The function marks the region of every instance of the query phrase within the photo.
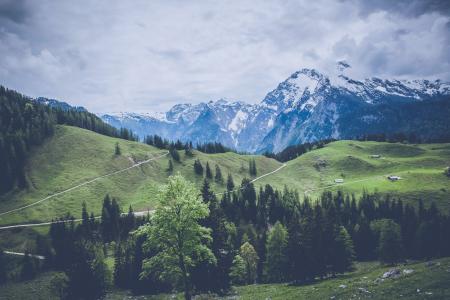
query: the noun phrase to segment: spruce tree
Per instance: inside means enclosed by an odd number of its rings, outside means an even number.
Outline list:
[[[169,159],[168,166],[167,172],[168,171],[170,173],[174,172],[173,171],[173,167],[174,169],[173,164],[171,159]]]
[[[228,172],[227,181],[227,191],[231,191],[234,190],[235,187],[233,179],[231,174],[229,173]]]
[[[215,167],[215,179],[216,183],[220,183],[219,184],[223,183],[223,179],[220,167],[217,164]]]
[[[115,147],[115,155],[117,156],[121,155],[121,150],[118,142],[116,142]]]
[[[203,167],[199,159],[196,159],[194,162],[194,170],[197,175],[199,175],[203,176]]]
[[[30,280],[32,279],[37,275],[36,266],[31,256],[27,250],[22,260],[22,264],[20,274],[20,279],[25,281],[26,280]]]
[[[213,175],[209,165],[209,161],[208,163],[207,161],[205,171],[206,178],[211,179],[213,178]]]
[[[7,278],[6,260],[5,255],[3,251],[4,250],[0,248],[0,285],[6,282]]]

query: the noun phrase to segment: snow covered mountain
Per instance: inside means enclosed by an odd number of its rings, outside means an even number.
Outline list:
[[[450,132],[450,84],[439,81],[415,80],[394,80],[371,78],[360,81],[347,77],[344,72],[351,66],[344,62],[338,62],[338,73],[326,75],[313,69],[303,69],[294,73],[265,96],[261,103],[252,105],[241,102],[231,102],[221,99],[214,102],[195,104],[178,104],[165,113],[134,114],[136,113],[107,114],[100,117],[112,126],[129,128],[142,137],[149,134],[156,134],[169,139],[189,140],[195,143],[218,141],[237,150],[250,152],[279,151],[290,145],[328,138],[351,138],[359,135],[373,133],[411,133],[430,138],[436,138]]]

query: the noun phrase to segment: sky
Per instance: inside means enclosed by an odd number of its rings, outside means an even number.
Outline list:
[[[441,79],[450,82],[450,1],[424,0],[396,0],[364,1],[360,0],[252,1],[239,0],[215,1],[156,0],[152,1],[86,0],[0,0],[0,84],[32,97],[41,96],[63,100],[74,105],[81,105],[96,113],[128,111],[137,112],[163,111],[178,103],[198,103],[222,98],[257,103],[270,91],[295,71],[304,68],[314,68],[325,73],[333,71],[338,60],[346,60],[351,66],[352,76],[356,78],[377,77],[408,79]]]

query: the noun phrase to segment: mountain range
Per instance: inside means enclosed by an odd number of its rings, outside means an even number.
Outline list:
[[[171,140],[177,139],[199,143],[216,141],[240,151],[259,153],[267,151],[278,152],[290,145],[330,138],[340,139],[351,138],[368,134],[387,134],[398,133],[413,134],[420,138],[432,140],[447,136],[450,131],[450,83],[439,80],[404,80],[373,78],[361,80],[352,79],[345,74],[350,65],[345,62],[339,62],[337,66],[338,70],[337,74],[325,74],[313,69],[302,69],[294,73],[265,96],[259,104],[250,104],[239,101],[228,101],[223,99],[197,104],[177,104],[165,113],[146,113],[142,114],[125,112],[104,114],[100,117],[112,126],[129,128],[140,137],[156,134]]]

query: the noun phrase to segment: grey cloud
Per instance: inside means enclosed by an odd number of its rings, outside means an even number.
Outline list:
[[[408,16],[412,16],[416,17],[426,13],[432,12],[436,12],[445,15],[450,15],[450,1],[446,0],[379,0],[375,1],[369,0],[349,0],[358,3],[361,9],[361,14],[367,15],[373,12],[380,11],[385,11]]]
[[[0,0],[0,26],[1,24],[1,19],[7,20],[16,23],[23,23],[27,18],[30,14],[25,0]]]
[[[426,1],[427,5],[409,4],[403,0],[382,2],[349,0],[339,2],[322,0],[315,1],[263,0],[257,6],[251,0],[207,1],[153,1],[137,0],[132,2],[115,0],[79,1],[0,1],[0,83],[33,96],[45,96],[63,99],[95,111],[133,110],[138,111],[166,109],[177,102],[196,102],[217,99],[223,97],[257,103],[281,81],[300,68],[311,67],[324,71],[334,69],[336,60],[346,59],[352,66],[351,71],[360,76],[438,77],[450,81],[450,28],[445,3]]]

